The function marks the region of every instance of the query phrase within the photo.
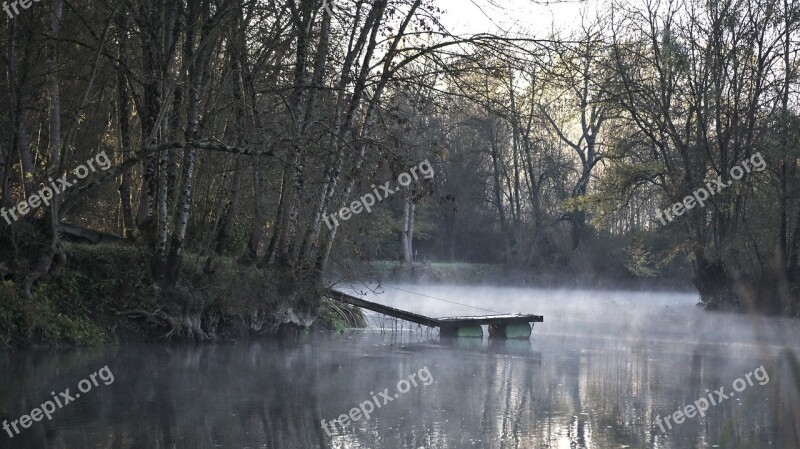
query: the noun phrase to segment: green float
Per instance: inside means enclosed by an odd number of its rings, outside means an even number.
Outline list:
[[[491,338],[510,339],[527,339],[531,337],[532,327],[529,323],[511,323],[509,324],[489,324],[489,334]]]
[[[528,323],[516,323],[514,324],[509,324],[505,326],[505,330],[506,338],[511,339],[526,339],[530,338],[532,331],[532,326]]]

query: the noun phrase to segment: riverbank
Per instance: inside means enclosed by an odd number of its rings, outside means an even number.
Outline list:
[[[65,243],[64,248],[68,262],[62,274],[38,283],[30,299],[23,297],[15,280],[9,279],[0,283],[0,339],[6,347],[64,344],[89,345],[110,342],[168,339],[209,340],[235,340],[251,336],[272,335],[281,331],[282,313],[288,308],[278,300],[271,273],[255,266],[240,264],[231,259],[217,257],[210,261],[206,258],[190,254],[186,256],[179,282],[175,286],[163,287],[151,278],[147,259],[135,246],[126,244],[106,244],[92,245]],[[358,310],[323,299],[316,319],[310,329],[338,330],[363,323],[363,317]]]
[[[319,298],[319,308],[305,327],[282,326],[291,319],[291,304],[278,294],[274,272],[228,258],[187,254],[177,284],[165,287],[151,277],[153,271],[148,259],[135,245],[110,243],[93,245],[65,243],[66,265],[61,275],[39,282],[33,290],[31,299],[25,298],[15,280],[8,278],[0,284],[0,344],[9,347],[40,345],[88,345],[129,341],[231,341],[286,332],[307,332],[319,330],[341,331],[347,328],[366,326],[361,310],[324,298]],[[611,268],[605,272],[593,272],[567,276],[552,270],[524,270],[507,271],[503,265],[459,263],[421,263],[410,266],[384,260],[362,264],[350,264],[351,272],[334,274],[331,278],[357,280],[370,279],[388,283],[403,283],[499,286],[644,291],[680,291],[697,294],[688,277],[675,276],[678,271],[651,277],[636,277]]]

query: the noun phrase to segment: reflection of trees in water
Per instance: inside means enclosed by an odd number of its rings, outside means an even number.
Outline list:
[[[635,447],[702,447],[715,444],[728,448],[748,448],[763,447],[766,441],[781,442],[778,447],[789,447],[797,442],[796,424],[776,425],[788,411],[775,406],[775,402],[798,404],[797,389],[793,389],[788,396],[782,396],[779,390],[791,377],[785,369],[777,369],[786,375],[772,377],[770,384],[762,386],[757,383],[737,396],[709,409],[704,418],[697,416],[667,430],[664,435],[655,423],[656,416],[664,417],[677,411],[717,388],[724,386],[726,392],[730,392],[733,380],[750,372],[763,362],[758,351],[730,353],[728,347],[717,345],[664,345],[641,346],[635,349],[623,348],[590,351],[588,356],[582,356],[580,380],[568,379],[574,385],[580,384],[584,410],[590,413],[589,426],[593,445],[610,443]],[[571,447],[583,447],[577,439],[572,439]],[[581,412],[576,406],[573,413]]]
[[[18,417],[17,410],[30,410],[53,389],[61,391],[108,363],[115,375],[114,385],[98,387],[57,413],[53,421],[35,424],[13,440],[13,447],[60,449],[91,447],[120,449],[153,448],[182,449],[229,447],[306,448],[323,447],[438,448],[471,447],[518,449],[537,447],[699,447],[706,442],[728,448],[786,447],[797,441],[797,387],[788,364],[769,367],[770,384],[753,386],[737,397],[710,409],[706,418],[692,418],[662,435],[654,423],[655,416],[670,414],[705,394],[705,390],[726,386],[763,363],[764,351],[750,350],[730,354],[728,347],[717,345],[642,343],[633,347],[618,340],[586,339],[567,341],[562,337],[537,337],[535,342],[462,340],[416,344],[377,335],[372,337],[346,335],[308,343],[275,341],[213,346],[145,346],[39,355],[33,352],[17,359],[1,356],[0,372],[7,380],[3,388],[2,413]],[[436,383],[415,388],[331,438],[320,427],[321,418],[329,422],[385,388],[394,393],[398,381],[427,365]],[[0,447],[6,447],[9,439],[0,439]],[[543,354],[531,348],[549,348]],[[581,351],[558,350],[579,347]]]
[[[273,344],[256,344],[247,352],[231,346],[175,347],[146,346],[124,351],[111,365],[116,381],[109,387],[97,387],[57,413],[52,423],[37,423],[12,440],[16,447],[70,449],[78,447],[137,448],[177,448],[260,447],[288,448],[300,444],[307,448],[312,440],[323,447],[317,409],[296,402],[308,396],[304,387],[312,383],[317,374],[306,365],[314,360],[288,352],[278,355],[282,351]],[[64,359],[31,372],[55,373],[58,365],[68,366]],[[66,413],[80,420],[76,428],[64,428],[69,420]],[[63,387],[74,384],[92,371],[78,370],[80,374]],[[43,395],[18,394],[13,396],[39,398]],[[54,427],[47,437],[40,430]],[[28,410],[39,403],[20,405]],[[107,364],[108,357],[98,363]]]

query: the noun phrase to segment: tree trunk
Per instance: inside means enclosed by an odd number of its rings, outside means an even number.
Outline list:
[[[12,109],[11,113],[13,126],[11,154],[19,156],[22,170],[21,174],[25,198],[29,197],[33,190],[33,162],[29,146],[28,133],[22,95],[20,88],[26,80],[20,79],[18,49],[19,18],[15,17],[9,21],[11,38],[9,68],[9,84],[11,105]],[[24,60],[27,60],[28,52],[26,47]],[[9,165],[9,172],[12,166]]]
[[[155,41],[160,37],[160,28],[155,17],[160,16],[160,7],[147,1],[143,1],[139,3],[139,10],[136,18],[140,29],[155,28],[149,33],[142,33],[141,44],[143,71],[144,75],[143,84],[143,103],[140,114],[142,140],[141,145],[145,147],[153,143],[156,137],[156,131],[159,125],[158,118],[161,107],[161,87],[163,83],[160,77],[163,73],[159,63],[159,42]],[[149,222],[155,213],[159,190],[159,161],[160,155],[153,153],[147,155],[144,165],[143,183],[137,215],[137,226]],[[147,231],[151,231],[154,226],[150,223]]]
[[[50,122],[49,126],[50,134],[50,167],[59,167],[64,163],[61,159],[62,142],[61,137],[61,108],[58,73],[59,54],[57,45],[63,16],[63,0],[55,0],[51,20],[51,41],[52,45],[48,60],[48,79],[50,98]],[[58,231],[59,217],[59,197],[53,197],[50,208],[46,210],[44,214],[49,226],[51,248],[54,254],[60,249],[58,245],[59,237]]]
[[[130,121],[130,100],[127,83],[127,79],[122,64],[117,64],[117,128],[119,153],[123,161],[129,159],[131,148]],[[120,206],[122,214],[122,223],[123,231],[122,235],[127,237],[136,227],[131,200],[131,175],[127,171],[122,174],[118,190],[120,197]],[[121,60],[127,57],[127,41],[128,37],[126,29],[121,29],[118,56]]]
[[[234,164],[233,183],[230,194],[230,201],[226,208],[226,212],[218,230],[216,247],[215,251],[218,255],[222,255],[230,243],[233,232],[239,205],[241,186],[241,163],[238,157]]]
[[[494,199],[498,211],[500,222],[502,236],[505,246],[505,251],[504,260],[506,265],[510,265],[512,261],[511,255],[512,251],[511,242],[511,233],[505,211],[503,199],[500,162],[501,164],[497,140],[493,127],[489,129],[491,141],[490,153],[492,160],[493,189]]]
[[[179,271],[183,246],[190,215],[192,202],[193,192],[194,168],[196,157],[196,149],[190,149],[187,153],[184,161],[183,180],[183,186],[178,203],[178,211],[175,217],[175,221],[173,233],[170,246],[170,253],[167,262],[168,272],[170,280],[175,280]]]
[[[4,207],[7,206],[8,183],[7,172],[7,165],[6,161],[7,153],[4,149],[2,144],[0,144],[0,207]]]
[[[303,165],[305,145],[299,141],[304,138],[303,132],[306,128],[306,114],[303,107],[303,100],[306,89],[306,71],[308,63],[308,54],[309,40],[306,31],[311,19],[311,2],[301,2],[301,9],[293,12],[297,37],[294,70],[293,93],[291,106],[294,118],[290,153],[287,157],[284,166],[282,181],[282,190],[285,200],[280,212],[277,231],[277,257],[276,262],[279,269],[284,270],[283,277],[288,285],[292,263],[293,236],[296,232],[298,212],[297,203],[302,197],[302,180],[304,169]],[[294,0],[289,4],[295,9]]]
[[[263,238],[264,216],[263,209],[264,211],[262,195],[264,195],[263,191],[264,179],[263,166],[262,168],[260,159],[253,168],[254,194],[254,211],[253,224],[250,236],[248,240],[247,249],[247,260],[252,263],[258,260],[258,251]]]
[[[184,136],[189,141],[194,141],[198,137],[199,131],[200,98],[204,83],[211,43],[210,39],[212,24],[210,20],[210,6],[208,0],[190,0],[189,4],[188,17],[190,22],[184,44],[184,63],[187,67],[189,84],[186,113],[187,119],[187,126]],[[167,270],[170,280],[175,280],[179,271],[186,234],[191,211],[193,194],[194,168],[196,156],[196,149],[192,148],[188,150],[184,163],[183,186],[179,202],[179,210],[175,217],[169,255],[167,262]],[[196,29],[201,26],[199,42],[195,44]]]
[[[59,67],[59,57],[58,48],[59,36],[63,12],[63,0],[55,0],[53,6],[53,11],[51,16],[50,33],[50,43],[47,62],[48,72],[48,85],[50,100],[50,125],[49,129],[50,145],[50,158],[48,167],[52,168],[61,166],[62,162],[60,158],[62,145],[61,132],[61,106],[58,73]],[[58,202],[54,200],[52,204],[56,209]]]
[[[402,242],[404,262],[409,265],[413,265],[414,261],[413,248],[413,240],[415,213],[416,206],[414,202],[413,197],[410,193],[406,193],[404,201],[404,219],[402,233]]]

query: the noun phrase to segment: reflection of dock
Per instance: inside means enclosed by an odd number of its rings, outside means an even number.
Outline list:
[[[425,326],[432,327],[438,327],[442,336],[480,337],[483,335],[481,325],[488,325],[490,336],[505,338],[530,338],[532,324],[544,321],[542,316],[536,315],[508,314],[477,316],[469,316],[446,318],[433,318],[368,301],[329,288],[328,294],[331,298],[344,303]]]

